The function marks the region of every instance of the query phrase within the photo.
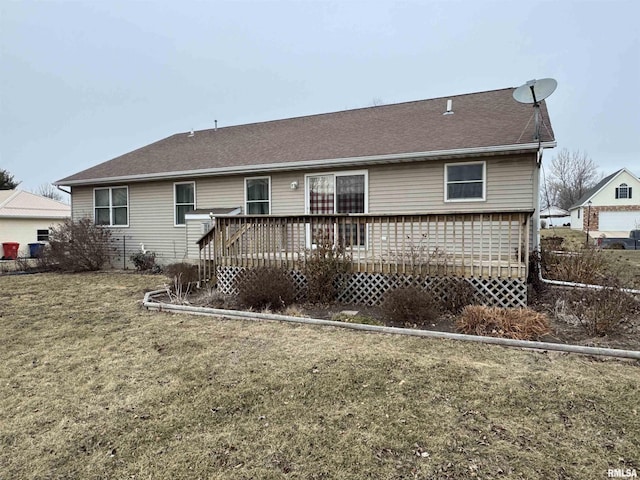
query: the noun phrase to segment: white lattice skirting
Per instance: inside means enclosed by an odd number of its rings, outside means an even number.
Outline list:
[[[373,306],[380,304],[383,296],[387,291],[401,287],[414,286],[429,291],[437,297],[441,298],[448,294],[446,283],[442,282],[442,278],[434,277],[425,278],[399,274],[386,274],[354,273],[345,275],[337,279],[337,285],[341,285],[338,296],[338,302]],[[506,307],[525,307],[527,302],[527,285],[522,279],[502,278],[465,278],[460,280],[466,281],[474,288],[476,299],[479,303],[495,306]],[[217,288],[221,293],[234,295],[238,292],[235,283],[237,275],[244,269],[241,267],[217,267]],[[295,285],[298,298],[303,298],[306,290],[307,282],[305,275],[298,271],[289,272]]]

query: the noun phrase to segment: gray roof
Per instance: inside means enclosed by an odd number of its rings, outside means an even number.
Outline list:
[[[601,189],[607,184],[624,169],[621,169],[604,178],[593,187],[590,189],[578,200],[568,209],[572,210],[582,205],[586,202]]]
[[[186,178],[190,176],[295,168],[322,162],[351,159],[364,164],[373,158],[429,153],[424,157],[446,156],[466,150],[490,150],[498,146],[533,147],[534,125],[532,105],[518,103],[512,98],[513,88],[497,90],[308,116],[198,131],[191,135],[187,132],[174,135],[57,181],[57,185],[76,185],[115,181],[140,181],[156,178]],[[555,142],[545,102],[541,102],[541,142]],[[445,115],[447,99],[452,99],[453,114]]]

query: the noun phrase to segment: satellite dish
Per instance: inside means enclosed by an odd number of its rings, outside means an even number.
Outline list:
[[[517,102],[525,104],[533,104],[535,112],[535,127],[533,139],[538,142],[540,151],[541,147],[540,128],[540,107],[539,102],[550,96],[554,92],[557,87],[557,80],[550,78],[537,80],[530,80],[523,85],[515,89],[512,95]],[[540,153],[538,161],[542,160]]]
[[[534,80],[530,80],[523,85],[515,89],[513,93],[513,97],[518,103],[532,104],[536,104],[540,101],[550,96],[554,92],[557,87],[557,80],[550,78],[544,78],[546,79]]]

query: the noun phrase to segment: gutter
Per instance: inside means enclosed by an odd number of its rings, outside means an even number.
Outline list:
[[[302,317],[294,317],[282,315],[219,309],[181,305],[167,304],[153,300],[154,296],[166,292],[166,290],[159,290],[145,293],[143,306],[149,310],[189,314],[246,320],[262,320],[304,324],[309,325],[326,326],[371,332],[464,341],[520,348],[604,356],[640,360],[640,351],[625,350],[606,348],[591,347],[509,339],[494,337],[489,337],[423,330],[350,323]]]
[[[67,180],[63,179],[53,184],[57,186],[63,185],[70,186],[104,184],[122,182],[138,182],[154,180],[166,180],[185,177],[217,176],[235,174],[249,174],[253,173],[302,170],[317,167],[325,168],[332,167],[347,167],[360,166],[364,163],[368,164],[409,162],[421,159],[430,160],[482,155],[486,156],[497,153],[505,154],[532,151],[538,151],[539,147],[546,148],[553,148],[557,146],[556,141],[551,142],[535,143],[481,147],[396,154],[390,154],[332,159],[311,160],[298,162],[284,162],[259,165],[251,165],[190,170],[118,176],[77,180]]]

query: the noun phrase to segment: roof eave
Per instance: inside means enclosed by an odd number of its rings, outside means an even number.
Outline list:
[[[400,154],[390,154],[369,156],[276,163],[270,164],[235,166],[205,169],[155,173],[73,180],[63,179],[52,183],[57,186],[77,186],[129,182],[137,182],[165,180],[188,177],[216,176],[238,174],[251,174],[261,172],[270,172],[300,170],[318,167],[348,167],[386,163],[400,163],[413,161],[421,159],[430,160],[499,154],[522,153],[536,151],[540,148],[553,148],[558,145],[555,140],[549,142],[479,147],[423,152],[415,152]]]

